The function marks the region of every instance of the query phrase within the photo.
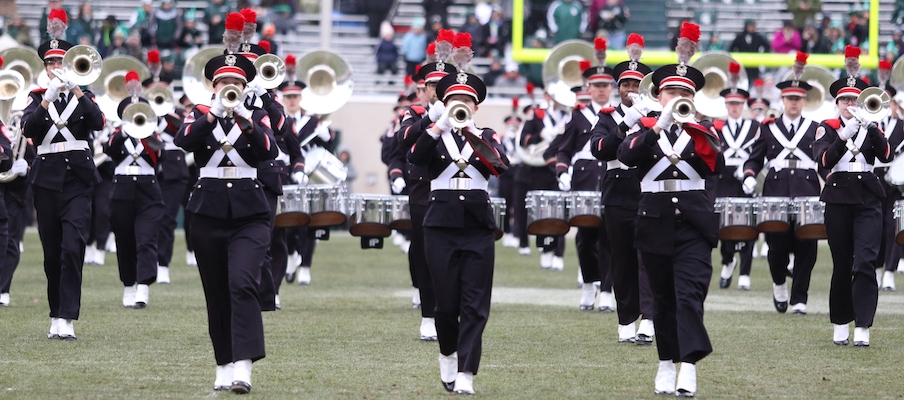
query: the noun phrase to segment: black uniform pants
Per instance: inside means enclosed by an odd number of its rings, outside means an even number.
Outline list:
[[[772,278],[774,284],[780,285],[785,283],[788,275],[787,267],[790,260],[790,254],[794,253],[795,257],[790,294],[790,304],[807,303],[812,270],[815,265],[817,254],[817,240],[805,240],[799,239],[795,236],[793,226],[785,232],[774,232],[765,234],[766,242],[769,246],[768,261]]]
[[[434,318],[436,314],[436,295],[434,291],[434,282],[427,261],[425,250],[425,245],[423,221],[426,214],[426,206],[411,204],[409,206],[411,215],[412,227],[411,243],[409,249],[408,256],[410,269],[412,274],[415,278],[420,295],[421,305],[421,313],[423,318]]]
[[[878,266],[878,255],[881,232],[876,228],[881,225],[881,200],[870,192],[864,191],[864,203],[859,205],[826,203],[825,220],[830,250],[832,254],[833,266],[829,301],[831,322],[835,324],[846,324],[854,320],[856,327],[868,328],[873,324],[878,298],[878,289],[875,272]]]
[[[94,186],[86,184],[74,177],[67,177],[61,192],[40,187],[33,186],[34,200],[40,237],[43,249],[45,274],[48,280],[47,292],[51,318],[78,319],[80,310],[81,283],[85,249],[90,230],[93,193]]]
[[[732,262],[735,253],[740,253],[739,274],[742,275],[750,275],[752,264],[752,252],[755,241],[743,241],[721,240],[720,247],[720,251],[722,258],[722,265],[727,265]]]
[[[519,239],[520,243],[519,247],[529,247],[527,229],[527,214],[525,197],[528,190],[528,184],[520,182],[516,180],[513,185],[512,192],[512,214],[513,232]]]
[[[269,216],[270,232],[269,244],[263,260],[262,259],[261,274],[258,288],[261,304],[262,311],[274,311],[276,308],[275,297],[278,293],[276,287],[277,283],[275,282],[274,269],[278,269],[273,262],[273,257],[271,252],[273,248],[273,227],[278,199],[277,195],[266,189],[263,189],[266,195],[270,206]],[[283,278],[285,274],[285,265],[283,265],[282,270]]]
[[[653,318],[659,359],[679,362],[696,363],[712,352],[712,346],[703,320],[704,306],[712,273],[711,255],[712,249],[703,235],[688,222],[676,222],[674,256],[666,256],[643,252],[641,254],[644,265],[647,269],[654,300],[656,313]]]
[[[217,366],[240,360],[249,359],[255,361],[265,356],[263,324],[258,288],[263,260],[269,245],[270,233],[269,214],[262,214],[243,218],[221,219],[195,214],[192,223],[192,237],[194,241],[197,261],[208,310],[209,333],[212,341]]]
[[[94,186],[92,209],[92,219],[87,243],[94,243],[96,249],[101,250],[105,250],[111,229],[111,207],[112,177],[102,176],[104,180]]]
[[[494,268],[495,246],[494,231],[490,229],[474,228],[445,228],[425,227],[426,252],[427,262],[434,280],[436,299],[436,328],[441,354],[448,355],[458,352],[459,372],[470,372],[477,375],[482,351],[482,335],[488,320]]]
[[[7,224],[8,239],[3,264],[0,264],[0,293],[9,293],[14,272],[16,270],[20,260],[20,256],[19,245],[22,239],[24,231],[25,211],[25,205],[24,198],[25,194],[23,189],[21,197],[15,196],[8,192],[3,195],[8,217]]]
[[[585,283],[600,281],[601,283],[600,287],[602,291],[611,292],[613,287],[612,278],[610,273],[611,257],[608,235],[605,229],[605,222],[602,226],[595,228],[578,228],[575,239],[577,253],[583,279]],[[604,214],[601,219],[605,220]]]
[[[117,257],[120,279],[124,286],[131,286],[137,283],[150,285],[156,281],[157,275],[157,246],[160,222],[163,217],[165,208],[161,198],[151,198],[145,195],[141,195],[138,189],[133,200],[111,200],[111,225],[114,233],[117,250]]]
[[[898,245],[896,241],[897,231],[897,225],[894,213],[894,203],[898,200],[902,199],[902,194],[897,188],[893,188],[888,185],[883,185],[886,193],[886,197],[882,202],[882,212],[883,216],[882,223],[882,237],[879,257],[880,267],[884,264],[885,270],[890,271],[895,271],[899,260],[904,257],[904,246]]]
[[[506,202],[506,217],[503,222],[503,226],[499,228],[505,233],[511,233],[513,232],[511,220],[512,220],[514,205],[514,172],[511,167],[506,173],[499,176],[498,178],[499,184],[498,188],[499,194]]]
[[[194,247],[191,239],[191,235],[190,231],[192,226],[191,221],[194,214],[187,209],[187,205],[190,198],[194,183],[199,179],[199,168],[195,165],[191,165],[189,168],[189,180],[182,197],[183,217],[183,226],[186,243],[186,249],[189,253],[194,251]]]
[[[296,250],[302,258],[300,266],[305,267],[312,267],[312,260],[317,241],[312,234],[315,229],[330,229],[327,228],[298,227]]]
[[[159,223],[157,244],[158,246],[157,263],[161,266],[169,266],[172,260],[176,226],[179,211],[182,207],[182,202],[184,193],[188,184],[187,181],[177,180],[158,180],[162,194],[165,207],[164,213]]]
[[[607,231],[611,253],[611,274],[617,309],[619,324],[626,325],[634,322],[642,315],[649,320],[653,317],[653,299],[646,270],[639,256],[634,244],[635,221],[638,210],[613,206],[606,206],[604,223]]]

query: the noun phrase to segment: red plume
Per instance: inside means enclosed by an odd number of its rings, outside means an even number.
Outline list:
[[[579,63],[579,67],[582,72],[585,71],[591,67],[590,61],[586,60],[581,60]]]
[[[262,41],[259,41],[258,45],[264,49],[266,53],[270,53],[271,49],[271,45],[269,41],[264,40],[260,40]]]
[[[284,61],[286,65],[296,65],[296,58],[294,55],[290,54],[286,56]]]
[[[601,67],[605,66],[607,43],[604,38],[594,38],[594,55],[598,62],[598,66]]]
[[[809,54],[802,52],[798,51],[796,57],[796,62],[800,62],[806,64]]]
[[[253,9],[249,8],[245,8],[240,11],[241,14],[244,18],[244,23],[256,23],[256,20],[257,14]]]
[[[412,84],[413,84],[413,80],[411,76],[410,75],[406,75],[404,79],[404,86],[408,86]]]
[[[472,43],[471,42],[472,38],[470,34],[465,32],[462,32],[455,35],[453,43],[453,49],[452,56],[453,64],[457,67],[459,71],[464,72],[467,70],[473,56],[473,51],[471,48]]]
[[[847,45],[845,48],[845,58],[850,58],[854,57],[859,58],[861,51],[862,50],[858,47]]]
[[[512,100],[512,110],[515,111],[518,109],[519,105],[519,101],[518,97],[513,97]]]
[[[802,76],[804,68],[806,65],[809,54],[802,52],[798,51],[796,57],[795,61],[792,68],[796,78],[794,79],[798,79]]]
[[[740,64],[736,62],[730,60],[729,65],[729,72],[735,74],[739,73],[741,68]]]
[[[741,67],[739,63],[730,60],[729,65],[729,80],[731,88],[736,88],[740,78],[739,74]]]
[[[453,48],[467,47],[471,48],[472,44],[471,42],[472,38],[470,34],[466,32],[460,32],[454,36],[453,44]]]
[[[685,38],[695,43],[699,42],[700,34],[701,34],[699,25],[693,23],[687,22],[683,22],[680,31],[680,37]]]
[[[0,57],[0,68],[2,68],[4,61],[2,57]]]
[[[606,50],[607,48],[607,43],[606,39],[599,37],[598,37],[594,39],[594,49],[597,50]]]
[[[159,63],[161,62],[160,56],[160,52],[156,49],[152,49],[147,52],[147,60],[148,64]]]
[[[526,92],[528,95],[532,95],[534,91],[535,87],[534,83],[528,82],[525,87],[526,91]]]
[[[688,22],[683,22],[680,31],[680,35],[676,49],[678,56],[678,62],[681,64],[686,64],[693,56],[696,52],[700,35],[700,30],[699,25]]]
[[[49,36],[53,39],[59,40],[64,37],[67,26],[67,13],[62,9],[54,9],[49,12],[48,17],[47,27],[46,29]]]
[[[227,14],[225,22],[225,30],[223,34],[223,43],[226,47],[229,53],[233,53],[237,52],[243,38],[242,36],[242,32],[244,24],[244,18],[241,13],[234,12]]]
[[[452,53],[453,47],[452,43],[455,36],[454,31],[444,29],[438,31],[435,48],[435,55],[438,62],[446,62]]]
[[[433,63],[439,61],[437,60],[436,51],[436,42],[431,42],[433,43],[428,44],[426,51],[426,62],[429,63]]]
[[[250,42],[256,31],[257,27],[256,18],[257,18],[257,14],[253,9],[249,8],[245,8],[241,10],[241,14],[244,18],[244,22],[242,30],[242,38],[243,42]]]
[[[635,33],[631,33],[628,38],[626,44],[628,46],[633,45],[635,44],[641,46],[639,47],[644,47],[645,43],[644,37],[641,35]]]
[[[138,74],[135,70],[131,70],[126,74],[125,79],[126,82],[133,81],[137,81],[140,79]]]
[[[889,80],[891,73],[892,65],[890,61],[882,59],[884,60],[880,60],[878,68],[878,79],[880,84],[885,84]]]
[[[132,97],[136,97],[140,95],[142,90],[142,87],[138,73],[134,70],[130,70],[125,76],[125,84],[127,91]]]
[[[861,66],[859,61],[859,57],[862,50],[858,47],[849,45],[845,47],[845,68],[849,76],[857,77],[859,74]]]
[[[881,60],[879,63],[879,69],[882,70],[891,70],[892,68],[892,64],[890,61],[886,60]]]
[[[48,20],[52,20],[57,19],[61,21],[62,23],[66,24],[68,23],[67,18],[67,14],[65,10],[61,9],[54,9],[49,12],[48,16]]]
[[[763,79],[758,78],[754,80],[754,87],[763,87],[765,84],[763,80]]]
[[[228,13],[225,22],[225,30],[241,31],[245,22],[243,15],[241,13],[231,12],[233,13]]]
[[[639,60],[643,51],[645,43],[644,37],[640,35],[635,33],[631,33],[628,38],[626,44],[626,49],[630,60],[635,61]]]
[[[438,31],[438,33],[436,41],[439,42],[453,42],[455,35],[454,31],[452,30],[443,29]]]

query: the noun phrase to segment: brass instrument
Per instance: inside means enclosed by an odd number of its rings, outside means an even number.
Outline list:
[[[286,67],[284,61],[276,55],[270,54],[266,54],[261,56],[254,61],[254,65],[257,72],[255,80],[265,89],[274,89],[280,85],[286,78]]]
[[[899,58],[893,65],[891,72],[890,80],[890,84],[897,89],[899,89],[898,92],[904,85],[904,58]],[[1,52],[0,56],[2,56]]]
[[[808,90],[804,105],[802,109],[805,111],[814,111],[818,109],[827,101],[834,100],[829,90],[835,78],[827,68],[815,65],[806,65],[801,76],[797,79],[806,82],[812,86],[812,89]],[[793,70],[784,76],[784,80],[791,80],[795,78]]]
[[[673,103],[672,112],[673,119],[675,122],[682,123],[695,122],[696,108],[694,101],[686,98],[680,98]]]
[[[861,122],[878,122],[887,117],[890,112],[890,97],[886,91],[877,87],[869,87],[861,92],[857,99],[857,106],[859,110],[859,118],[856,114],[853,116]]]
[[[0,51],[0,56],[4,61],[3,70],[13,70],[19,73],[24,79],[27,85],[32,85],[37,84],[39,74],[44,71],[43,62],[34,49],[29,48],[22,46],[18,46]]]
[[[579,65],[581,61],[595,60],[595,52],[593,47],[587,42],[580,40],[569,40],[556,45],[550,52],[543,64],[542,75],[547,91],[556,103],[566,107],[573,107],[576,102],[576,95],[570,88],[584,85],[584,79]]]
[[[89,85],[95,81],[100,77],[103,60],[100,54],[95,48],[85,45],[76,45],[66,51],[62,61],[64,77],[73,84],[81,86]]]
[[[130,95],[126,87],[125,76],[129,71],[133,70],[137,72],[140,80],[142,81],[151,77],[150,71],[144,63],[133,57],[124,55],[120,55],[111,57],[105,60],[101,68],[98,78],[89,84],[89,88],[95,96],[97,102],[107,119],[117,120],[119,103]]]
[[[157,127],[157,115],[149,104],[139,102],[130,105],[126,107],[123,113],[123,131],[131,137],[138,139],[143,139],[153,135]]]
[[[765,116],[768,118],[777,118],[780,114],[781,116],[781,112],[779,109],[773,108],[769,108],[766,113]]]
[[[13,104],[18,94],[27,89],[27,83],[23,77],[15,70],[10,69],[0,71],[0,120],[5,124],[9,125],[12,116]]]
[[[297,74],[308,84],[302,91],[301,107],[308,113],[322,116],[330,114],[342,107],[351,97],[354,86],[351,64],[341,55],[327,50],[315,50],[306,54],[297,60]]]
[[[720,94],[722,90],[730,86],[729,75],[729,63],[735,61],[728,53],[715,51],[704,53],[690,65],[702,72],[705,78],[705,85],[694,95],[694,102],[698,107],[703,115],[714,118],[720,118],[727,115],[727,110],[724,101]],[[737,84],[737,88],[746,90],[749,82],[747,77],[746,70],[742,68],[739,73],[739,80]]]
[[[243,90],[236,85],[231,84],[223,86],[217,94],[217,98],[226,109],[230,117],[233,115],[233,110],[242,104],[243,100]]]
[[[154,86],[145,91],[144,95],[149,101],[151,107],[157,116],[169,114],[173,110],[174,104],[174,97],[171,90],[167,87],[163,86]]]
[[[467,126],[471,120],[473,112],[469,106],[462,102],[454,101],[448,105],[448,111],[451,124],[454,128],[461,129]]]
[[[662,107],[658,100],[657,95],[653,93],[654,86],[652,80],[653,73],[651,72],[646,74],[639,84],[638,93],[640,100],[650,107],[651,111],[662,111]]]
[[[185,94],[193,104],[202,105],[210,105],[211,100],[211,96],[214,92],[213,83],[206,79],[204,72],[206,64],[213,58],[224,54],[225,46],[210,46],[202,49],[186,61],[183,71],[183,90]]]
[[[23,136],[20,127],[21,123],[22,111],[16,111],[3,120],[7,129],[7,133],[12,144],[12,153],[11,158],[15,161],[24,159],[26,152],[28,143],[28,139]],[[0,172],[0,183],[7,183],[13,181],[19,176],[8,171]],[[3,102],[9,101],[11,104],[11,100],[3,100]]]

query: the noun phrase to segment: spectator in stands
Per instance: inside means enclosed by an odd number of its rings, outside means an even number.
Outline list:
[[[827,31],[826,37],[831,44],[831,54],[843,54],[846,43],[846,39],[843,32],[840,28],[836,26],[831,26]]]
[[[273,11],[269,14],[271,22],[273,23],[277,32],[281,34],[287,34],[296,31],[296,25],[298,24],[294,19],[292,9],[287,5],[277,5],[270,10]]]
[[[212,0],[204,12],[203,22],[208,26],[208,44],[221,44],[223,35],[225,31],[225,19],[226,13],[230,11],[230,7],[222,0]],[[275,6],[273,11],[276,11]]]
[[[846,37],[846,43],[856,47],[860,46],[868,39],[868,28],[867,24],[868,20],[861,15],[859,5],[857,5],[850,11],[849,15],[850,21],[847,28]]]
[[[425,60],[426,56],[427,36],[424,30],[424,20],[419,17],[415,17],[411,29],[404,36],[401,51],[406,64],[406,75],[414,75],[417,66]]]
[[[58,9],[62,8],[62,0],[48,0],[48,5],[44,9],[42,13],[41,17],[39,21],[39,35],[40,39],[39,42],[49,41],[51,39],[47,32],[47,19],[50,9]]]
[[[163,0],[161,6],[155,12],[152,21],[154,25],[151,30],[154,31],[155,45],[160,49],[171,49],[175,47],[182,28],[182,19],[179,11],[175,6],[173,0]]]
[[[152,5],[152,0],[142,0],[142,4],[133,14],[130,19],[128,24],[130,31],[134,32],[137,31],[142,45],[145,46],[151,46],[153,42],[153,36],[151,29],[154,12]]]
[[[885,50],[886,54],[890,54],[894,56],[890,60],[893,64],[904,52],[904,40],[902,40],[902,32],[901,28],[896,28],[893,33],[892,38],[886,46]]]
[[[394,31],[391,25],[386,21],[381,28],[382,34],[381,40],[376,49],[377,75],[382,76],[385,72],[389,72],[393,76],[397,75],[398,71],[398,66],[399,50],[394,41]],[[380,85],[379,77],[376,84]],[[392,85],[391,79],[387,84]]]
[[[494,86],[496,81],[505,74],[502,63],[497,59],[494,58],[491,62],[488,72],[483,75],[483,80],[488,87]]]
[[[511,61],[505,64],[505,74],[501,77],[496,79],[492,87],[508,89],[516,93],[507,97],[515,96],[516,97],[522,93],[527,83],[527,79],[520,75],[517,63]]]
[[[126,41],[125,46],[128,55],[140,60],[144,58],[147,52],[145,51],[141,41],[141,34],[137,31],[132,31],[129,35]]]
[[[630,13],[623,0],[592,0],[590,7],[590,24],[591,32],[595,32],[598,37],[600,30],[605,31],[609,49],[624,49],[627,36],[625,30],[625,24],[630,17]]]
[[[830,27],[832,22],[832,18],[829,15],[825,14],[824,15],[817,28],[818,33],[823,36],[827,36],[827,31],[829,27]]]
[[[362,10],[368,17],[369,36],[375,38],[380,36],[381,23],[388,17],[388,13],[392,6],[393,0],[369,0],[362,2],[363,10]]]
[[[523,63],[519,65],[519,73],[526,78],[528,82],[533,83],[535,87],[542,88],[544,85],[542,74],[542,63]],[[542,40],[546,38],[545,30],[541,29],[536,31],[535,35],[528,40],[527,48],[547,48],[547,44]]]
[[[205,44],[204,40],[204,36],[197,27],[194,13],[190,11],[185,13],[184,17],[183,26],[178,39],[178,47],[184,51],[185,50],[193,48],[200,48]]]
[[[801,37],[790,21],[785,21],[782,27],[775,32],[772,44],[772,50],[776,53],[792,53],[801,50]]]
[[[814,22],[813,19],[817,13],[821,12],[822,10],[821,0],[787,0],[787,11],[793,15],[792,19],[792,23],[795,29],[797,29],[799,33],[802,33],[808,22]]]
[[[543,29],[546,30],[547,26],[547,14],[551,1],[549,0],[531,0],[524,2],[524,11],[525,15],[524,26],[524,37],[535,35],[537,30]],[[480,20],[480,16],[478,13],[478,17]]]
[[[504,57],[506,45],[511,42],[511,21],[505,20],[503,10],[497,6],[493,11],[490,19],[487,24],[483,25],[481,31],[481,35],[483,38],[482,55],[490,57]]]
[[[712,31],[709,39],[702,47],[704,51],[725,51],[726,47],[717,31]]]
[[[555,0],[549,5],[547,16],[547,23],[550,30],[553,34],[553,43],[557,44],[567,40],[576,39],[580,39],[587,28],[588,24],[587,14],[582,4],[579,0]]]
[[[453,0],[423,0],[422,4],[424,11],[425,21],[433,21],[435,15],[439,17],[443,27],[448,26],[448,6],[453,4]]]
[[[904,0],[895,0],[895,5],[894,10],[891,17],[891,23],[900,28],[904,23]]]
[[[7,34],[15,40],[21,45],[35,48],[34,43],[30,32],[30,28],[21,16],[15,16],[7,26]]]
[[[475,14],[469,12],[466,16],[466,21],[458,30],[458,32],[462,32],[469,33],[472,37],[472,43],[474,43],[474,52],[478,55],[484,54],[482,48],[482,44],[484,41],[482,36],[482,26],[479,22]]]
[[[730,52],[740,52],[761,53],[770,52],[770,46],[766,38],[757,32],[755,20],[749,19],[745,21],[744,30],[735,36],[728,50]],[[746,66],[747,78],[751,81],[759,77],[759,69],[753,66]]]
[[[160,52],[161,60],[161,68],[160,77],[161,81],[172,82],[173,80],[181,78],[181,71],[175,67],[176,55],[174,51],[166,49]]]
[[[440,30],[446,29],[441,17],[435,15],[431,17],[429,27],[426,32],[427,38],[427,42],[431,43],[436,41],[438,34]]]
[[[114,15],[109,15],[101,22],[101,26],[99,30],[99,36],[96,47],[100,54],[105,57],[112,45],[115,33],[119,25],[118,21]]]
[[[69,42],[78,44],[86,35],[89,39],[89,45],[93,45],[95,42],[96,32],[94,26],[94,22],[92,14],[91,4],[87,2],[83,2],[79,6],[76,12],[68,15],[76,15],[76,17],[71,19],[68,23],[68,27],[66,31],[66,37]]]
[[[820,35],[816,28],[812,23],[808,23],[803,30],[802,39],[802,51],[809,54],[831,54],[831,43],[824,36]]]
[[[128,48],[126,46],[126,39],[127,35],[124,30],[114,29],[113,34],[113,38],[109,46],[100,54],[105,58],[118,55],[130,55]],[[140,45],[140,37],[138,40]]]

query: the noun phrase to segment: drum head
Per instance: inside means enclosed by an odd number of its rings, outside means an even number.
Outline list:
[[[593,215],[579,215],[570,219],[569,224],[575,227],[582,227],[593,228],[598,227],[602,224],[602,220],[600,217]]]
[[[528,234],[543,236],[558,236],[566,234],[570,228],[569,224],[563,220],[557,219],[543,219],[534,221],[528,225],[527,230]]]
[[[502,230],[497,228],[494,232],[494,240],[498,241],[499,240],[503,237],[504,234]]]
[[[904,231],[900,231],[896,236],[896,241],[898,245],[904,245]]]
[[[412,230],[413,226],[410,219],[406,219],[402,220],[395,220],[390,222],[389,227],[396,230]]]
[[[289,227],[304,226],[309,224],[311,220],[311,216],[306,213],[298,212],[286,212],[275,216],[274,226],[278,228]]]
[[[779,221],[766,221],[758,224],[757,229],[761,232],[783,232],[787,231],[790,227],[787,222]]]
[[[827,239],[827,234],[825,225],[821,224],[813,224],[809,225],[805,225],[798,227],[795,231],[796,235],[798,239]]]
[[[314,227],[323,227],[338,226],[344,224],[347,219],[346,215],[342,213],[333,211],[328,211],[324,212],[319,212],[311,215],[309,226]]]
[[[721,229],[719,233],[719,239],[723,240],[744,241],[748,241],[757,240],[758,230],[750,226],[729,226]]]
[[[392,231],[389,226],[375,223],[365,222],[352,225],[349,227],[349,231],[352,236],[361,237],[388,237],[391,235]]]

